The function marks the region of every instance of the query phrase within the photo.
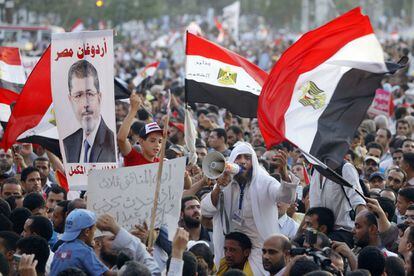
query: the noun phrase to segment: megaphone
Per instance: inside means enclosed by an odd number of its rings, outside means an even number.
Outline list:
[[[242,168],[238,165],[233,163],[227,162],[225,158],[220,152],[215,151],[210,153],[203,159],[202,166],[202,170],[205,175],[209,178],[212,179],[216,179],[220,177],[224,172],[227,172],[233,175],[235,175],[241,172]]]

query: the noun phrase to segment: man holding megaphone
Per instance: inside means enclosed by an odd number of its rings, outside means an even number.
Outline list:
[[[254,275],[266,275],[262,265],[261,250],[264,240],[271,235],[279,232],[277,202],[293,203],[295,199],[295,192],[300,180],[287,170],[287,155],[281,151],[274,157],[281,172],[281,183],[269,175],[267,171],[260,166],[253,147],[247,142],[238,142],[232,151],[228,161],[222,159],[218,156],[206,156],[203,165],[203,172],[210,178],[216,178],[217,182],[213,190],[202,200],[201,207],[203,216],[213,217],[213,240],[216,266],[218,266],[223,255],[224,235],[231,232],[237,231],[246,234],[250,239],[253,246],[249,259],[249,263]]]

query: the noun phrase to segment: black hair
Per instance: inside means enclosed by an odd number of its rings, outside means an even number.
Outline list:
[[[34,172],[38,172],[40,175],[40,171],[37,168],[30,166],[22,170],[21,175],[21,181],[25,182],[26,181],[28,176],[32,173]]]
[[[13,224],[13,231],[18,234],[20,235],[23,232],[24,228],[25,221],[32,215],[29,209],[22,207],[21,207],[13,210],[11,213],[10,219]]]
[[[377,199],[382,209],[387,215],[387,219],[391,222],[394,216],[396,207],[395,206],[394,202],[390,199],[385,197],[379,197]],[[413,209],[414,211],[414,208]]]
[[[236,125],[232,125],[228,127],[227,131],[231,130],[232,131],[237,135],[243,134],[243,130],[238,126]]]
[[[0,231],[11,231],[13,228],[13,224],[8,217],[7,217],[2,213],[0,213]]]
[[[72,201],[69,200],[63,200],[65,201],[58,202],[57,205],[58,206],[63,208],[63,213],[65,213],[66,214],[68,210],[69,203]]]
[[[296,260],[296,262],[292,265],[289,276],[302,276],[310,272],[320,270],[320,268],[314,261],[310,260],[305,257],[303,257]]]
[[[211,131],[216,133],[218,138],[219,138],[223,137],[224,139],[224,143],[227,143],[227,135],[225,129],[221,128],[216,128]]]
[[[403,153],[403,160],[408,164],[411,169],[414,169],[414,153],[410,152],[406,152],[408,153]]]
[[[63,193],[64,195],[64,200],[68,199],[67,198],[67,193],[65,189],[64,189],[60,186],[56,184],[52,184],[50,188],[47,193],[47,197],[49,197],[49,193],[52,192],[55,194],[58,194]]]
[[[242,270],[238,269],[233,269],[235,268],[231,269],[230,269],[226,271],[223,275],[224,276],[246,276],[246,272],[245,274]]]
[[[58,273],[57,276],[87,276],[87,274],[81,270],[77,268],[71,267],[70,267]]]
[[[15,251],[16,249],[16,245],[20,238],[20,236],[15,233],[11,231],[0,231],[0,238],[2,241],[3,247],[8,251]]]
[[[118,275],[123,276],[133,276],[138,275],[147,276],[151,276],[151,273],[149,269],[142,263],[140,263],[136,261],[129,261],[124,264],[126,267],[121,274]]]
[[[9,217],[11,213],[11,209],[9,204],[8,203],[8,202],[1,198],[0,199],[0,213],[6,215],[4,216]]]
[[[98,74],[96,69],[91,63],[86,60],[80,60],[71,65],[71,66],[68,72],[68,80],[69,94],[71,94],[72,90],[72,83],[71,83],[73,76],[77,77],[78,78],[83,78],[92,77],[93,79],[94,85],[97,90],[98,94],[100,92],[100,88]]]
[[[375,225],[378,229],[378,224],[375,214],[371,212],[367,212],[365,213],[365,217],[367,220],[368,226],[370,226]]]
[[[202,257],[203,259],[207,264],[210,271],[212,271],[214,267],[214,255],[210,248],[205,244],[201,243],[199,244],[197,244],[191,247],[189,251],[193,253],[194,255],[198,257]]]
[[[374,276],[380,276],[384,272],[385,264],[385,259],[384,255],[381,251],[381,250],[374,246],[365,246],[360,252],[358,256],[358,266],[356,266],[360,269],[366,269]]]
[[[28,193],[30,194],[26,195],[23,201],[23,207],[27,208],[31,211],[32,211],[38,208],[44,208],[46,205],[46,203],[42,195],[38,193]]]
[[[187,201],[195,200],[200,201],[198,197],[193,195],[188,195],[190,196],[184,196],[181,200],[181,212],[183,212],[185,208],[185,205]]]
[[[387,128],[380,128],[377,130],[383,130],[387,133],[386,134],[388,140],[391,139],[392,135],[390,130]]]
[[[16,195],[11,195],[7,197],[6,196],[5,200],[9,205],[12,212],[15,208],[16,210],[17,205],[16,201],[17,199],[21,199],[24,197],[19,195],[17,196],[18,195],[14,196]]]
[[[9,269],[9,264],[7,259],[1,252],[0,255],[0,274],[3,275],[9,275],[10,267]]]
[[[48,162],[48,166],[50,169],[50,160],[48,158],[41,156],[39,157],[38,157],[33,161],[33,165],[35,168],[35,163],[39,161],[42,162]]]
[[[409,201],[410,202],[414,202],[414,188],[408,187],[406,188],[401,189],[398,191],[398,195],[402,196],[403,197]]]
[[[372,148],[376,149],[379,149],[381,151],[381,155],[382,155],[384,150],[382,146],[378,143],[375,142],[371,142],[367,144],[366,147],[367,151],[370,151],[368,150]]]
[[[41,274],[45,273],[46,265],[47,261],[49,257],[50,251],[47,241],[43,238],[39,236],[31,236],[20,239],[15,246],[20,250],[22,254],[35,254],[35,259],[39,262],[36,266],[36,272]]]
[[[238,242],[240,246],[243,250],[250,249],[252,248],[252,244],[251,241],[248,236],[243,233],[234,231],[236,232],[231,232],[225,235],[225,240],[233,240]]]
[[[388,276],[405,276],[404,262],[401,258],[394,256],[390,256],[392,257],[387,257],[385,261],[385,272],[386,272]]]
[[[182,259],[184,263],[182,276],[183,275],[187,276],[195,276],[197,272],[197,260],[196,256],[192,253],[188,251],[184,251]],[[168,272],[170,268],[171,258],[172,257],[168,258],[166,266]]]
[[[325,225],[327,229],[328,234],[332,232],[334,227],[335,219],[334,213],[331,209],[324,207],[313,207],[308,210],[305,215],[308,216],[317,215],[317,219],[319,227],[320,226]]]
[[[35,233],[41,237],[48,241],[52,238],[53,232],[53,228],[52,224],[48,218],[41,216],[32,216],[28,218],[32,220],[32,222],[30,226],[30,232]]]

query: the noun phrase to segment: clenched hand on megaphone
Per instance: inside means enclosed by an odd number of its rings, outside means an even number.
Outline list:
[[[238,165],[234,163],[227,162],[224,156],[219,152],[214,151],[208,154],[204,159],[202,164],[202,168],[203,172],[208,178],[213,179],[217,179],[217,183],[222,186],[227,185],[231,180],[231,176],[237,174],[241,172],[243,168]]]

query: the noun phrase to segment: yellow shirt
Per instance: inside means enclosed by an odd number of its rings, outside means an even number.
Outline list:
[[[219,268],[217,274],[217,276],[221,276],[227,271],[230,269],[227,264],[224,257],[220,261]],[[253,272],[252,271],[248,260],[247,260],[243,268],[243,272],[248,276],[254,276]]]

